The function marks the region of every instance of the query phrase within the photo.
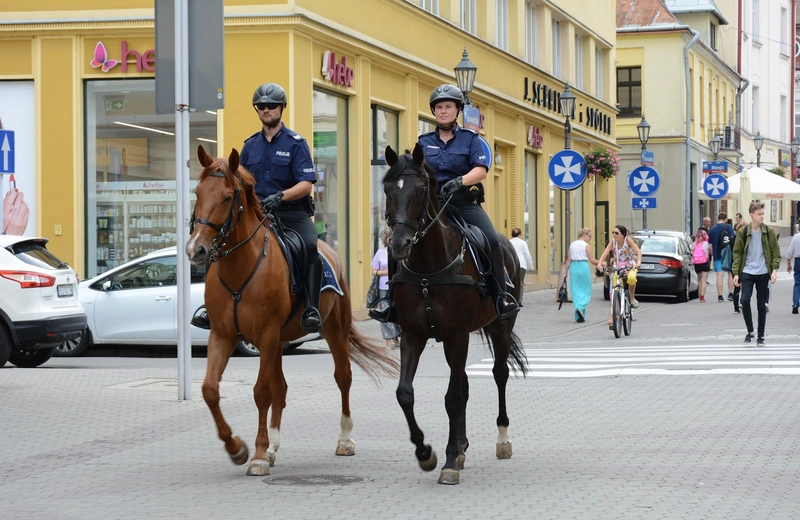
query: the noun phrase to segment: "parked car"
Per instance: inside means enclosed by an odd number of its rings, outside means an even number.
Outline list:
[[[92,345],[175,345],[177,341],[177,274],[176,247],[170,247],[153,252],[114,268],[95,277],[81,282],[78,289],[79,299],[88,317],[88,328],[86,333],[77,338],[62,343],[57,349],[56,356],[80,356]],[[194,310],[204,303],[204,267],[191,264],[190,310]],[[192,346],[206,346],[210,331],[191,326]],[[236,348],[243,355],[258,356],[259,352],[256,347],[246,342],[239,342]],[[286,348],[295,348],[304,342],[320,338],[318,334],[311,334],[290,343]]]
[[[642,295],[675,296],[678,302],[685,302],[697,295],[698,280],[691,259],[691,240],[686,233],[674,231],[650,230],[634,232],[630,235],[642,251],[641,265],[637,275],[636,295]],[[609,284],[607,275],[604,282],[604,298],[608,300]]]
[[[78,300],[78,276],[74,270],[45,248],[48,240],[44,238],[9,235],[0,235],[0,368],[9,362],[19,367],[30,368],[43,364],[53,356],[57,345],[81,336],[87,328],[87,317]]]

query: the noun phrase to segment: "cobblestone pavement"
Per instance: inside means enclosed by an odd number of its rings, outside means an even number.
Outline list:
[[[277,462],[267,478],[249,477],[228,459],[199,391],[206,359],[193,359],[193,400],[177,401],[176,359],[101,357],[53,359],[38,369],[0,368],[0,428],[6,441],[0,448],[0,517],[7,519],[164,519],[192,518],[359,519],[464,518],[487,519],[800,519],[800,377],[793,375],[703,372],[709,367],[693,362],[662,366],[665,375],[513,378],[508,385],[508,398],[514,456],[502,461],[495,458],[497,395],[492,377],[471,377],[468,422],[470,445],[460,486],[437,486],[438,470],[426,474],[417,467],[404,418],[394,396],[395,380],[378,388],[355,368],[352,400],[357,456],[334,456],[339,430],[339,394],[332,377],[333,363],[320,342],[284,357],[288,395]],[[606,305],[597,285],[587,323],[575,324],[569,304],[558,312],[553,290],[528,293],[517,329],[533,364],[537,353],[587,349],[594,355],[612,348],[674,348],[674,356],[681,357],[681,345],[738,346],[745,332],[741,316],[733,314],[731,304],[642,300],[632,336],[615,339],[605,324]],[[425,351],[415,383],[417,420],[443,463],[448,423],[443,404],[448,372],[440,344]],[[259,362],[250,358],[233,358],[223,379],[221,407],[233,429],[253,450],[257,416],[251,393]],[[782,274],[772,293],[765,356],[781,348],[800,345],[800,316],[790,314],[791,279]],[[490,355],[475,334],[468,364],[479,364]],[[378,337],[378,325],[364,321],[358,327]],[[676,368],[699,375],[675,375]]]

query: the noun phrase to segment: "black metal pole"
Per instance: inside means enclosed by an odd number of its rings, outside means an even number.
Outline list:
[[[570,227],[571,215],[570,201],[571,197],[571,190],[566,190],[566,200],[565,205],[566,221],[565,232],[567,245],[571,242],[571,231]],[[564,128],[565,126],[565,149],[570,150],[570,140],[571,126],[568,114],[565,120]]]

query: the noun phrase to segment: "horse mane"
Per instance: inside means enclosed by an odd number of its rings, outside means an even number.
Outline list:
[[[245,168],[240,165],[235,175],[231,170],[229,162],[226,158],[214,158],[213,162],[204,169],[199,178],[199,183],[212,173],[219,172],[225,175],[226,179],[230,181],[235,187],[241,183],[248,207],[253,208],[259,219],[263,219],[264,215],[261,203],[255,192],[255,179]]]
[[[427,173],[432,187],[435,191],[437,184],[437,179],[434,170],[425,162],[423,162],[422,168],[415,162],[409,150],[406,150],[404,154],[399,156],[397,162],[389,168],[381,182],[384,183],[395,181],[405,172],[409,170],[419,172],[420,175]]]

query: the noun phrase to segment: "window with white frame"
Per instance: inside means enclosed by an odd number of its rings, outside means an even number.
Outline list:
[[[788,9],[781,7],[780,24],[780,53],[784,55],[789,56],[790,54],[790,50],[788,42]]]
[[[781,142],[785,143],[789,141],[787,134],[788,134],[787,122],[788,120],[788,105],[787,96],[781,95],[780,100],[780,130]]]
[[[580,89],[583,89],[583,40],[581,35],[576,35],[575,40],[575,86]]]
[[[752,116],[751,127],[751,132],[754,134],[760,130],[759,127],[759,87],[753,86],[751,90],[752,95],[751,104],[751,112]]]
[[[717,30],[716,24],[710,21],[709,34],[709,44],[713,50],[717,50]]]
[[[537,38],[537,28],[536,7],[532,0],[527,0],[525,10],[526,33],[525,34],[526,47],[525,52],[525,58],[528,63],[535,65],[537,56],[537,46],[536,42]]]
[[[603,88],[603,50],[599,48],[595,48],[595,56],[596,84],[595,88],[596,92],[596,97],[599,99],[603,99],[604,95]]]
[[[760,6],[760,0],[753,0],[752,7],[752,34],[753,40],[758,41],[759,39],[759,24],[760,20],[759,16]]]
[[[508,0],[496,0],[495,7],[495,43],[497,47],[503,50],[508,50],[508,33],[509,25],[508,4]]]
[[[557,78],[561,78],[561,29],[559,20],[552,20],[552,74]]]
[[[439,0],[420,0],[419,5],[425,10],[435,15],[439,16]]]
[[[474,35],[477,33],[477,0],[461,0],[461,26],[464,31]]]

